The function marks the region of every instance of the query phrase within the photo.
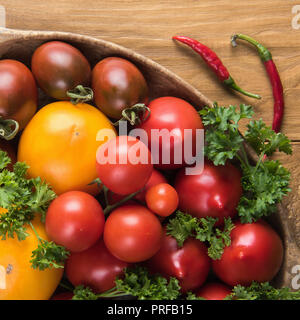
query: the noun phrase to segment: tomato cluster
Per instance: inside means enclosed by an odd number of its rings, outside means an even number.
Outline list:
[[[229,162],[224,166],[215,166],[205,159],[203,171],[189,176],[186,171],[197,149],[197,131],[204,128],[200,116],[191,104],[177,97],[158,97],[150,101],[147,82],[141,71],[130,61],[117,57],[104,58],[93,67],[78,49],[64,42],[52,41],[38,47],[32,57],[31,71],[21,63],[13,60],[1,60],[0,65],[0,78],[11,77],[11,81],[0,81],[1,118],[18,120],[22,131],[18,145],[18,161],[26,162],[29,166],[28,175],[32,178],[39,177],[49,183],[58,196],[50,205],[46,214],[45,229],[49,239],[71,251],[65,265],[66,278],[75,286],[85,285],[100,293],[113,288],[117,277],[122,277],[125,268],[129,268],[134,264],[143,264],[152,273],[158,273],[167,278],[175,276],[179,281],[183,295],[192,290],[196,295],[209,299],[223,299],[235,284],[249,285],[253,281],[270,281],[277,273],[283,260],[283,245],[278,235],[266,222],[260,221],[249,224],[241,224],[237,218],[237,206],[242,193],[240,168]],[[231,233],[231,244],[225,248],[221,259],[214,261],[209,257],[206,244],[192,237],[186,239],[181,247],[167,231],[166,224],[178,209],[197,218],[217,218],[217,225],[222,227],[225,218],[234,218],[235,226]],[[135,129],[142,129],[148,138],[119,135],[112,122],[122,120],[128,113],[138,120],[134,125]],[[71,94],[77,86],[90,86],[94,93],[94,101],[90,103],[70,101]],[[37,112],[37,86],[49,97],[58,100],[43,107]],[[152,136],[151,132],[163,130],[174,133],[172,138],[167,144],[162,136]],[[0,140],[0,148],[7,151],[15,162],[14,153],[9,145]],[[136,104],[143,104],[145,109],[142,119],[134,113]],[[190,158],[183,157],[186,145],[191,145]],[[179,158],[174,156],[175,149],[180,152]],[[11,99],[7,99],[7,92],[11,92]],[[170,161],[165,163],[163,153]],[[20,290],[13,286],[8,290]],[[186,129],[190,132],[189,137],[185,133]]]

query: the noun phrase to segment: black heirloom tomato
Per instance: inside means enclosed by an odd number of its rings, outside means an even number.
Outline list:
[[[67,43],[59,41],[53,41],[45,43],[36,49],[32,57],[31,65],[32,71],[41,89],[50,97],[60,100],[68,100],[67,91],[73,89],[78,85],[87,86],[90,84],[91,72],[91,68],[89,62],[85,57],[78,49]]]
[[[148,94],[148,87],[145,78],[136,66],[127,60],[116,57],[109,57],[100,61],[94,68],[92,72],[92,88],[94,92],[94,97],[97,107],[108,116],[115,119],[120,119],[122,116],[122,111],[133,106],[138,103],[143,103],[147,102]]]
[[[0,116],[3,120],[12,119],[18,122],[20,130],[24,128],[33,116],[37,108],[37,87],[33,76],[30,70],[22,63],[16,60],[6,59],[0,61]]]

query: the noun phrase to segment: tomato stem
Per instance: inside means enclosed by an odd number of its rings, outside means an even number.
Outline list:
[[[15,137],[19,130],[19,123],[16,121],[12,119],[2,119],[0,116],[0,137],[6,140],[11,140]]]
[[[123,204],[125,203],[137,195],[141,190],[138,191],[127,196],[123,198],[123,199],[116,203],[111,205],[108,204],[104,210],[104,215],[108,215],[111,211]]]
[[[114,126],[118,125],[120,121],[124,121],[125,120],[129,122],[132,126],[135,125],[139,124],[147,120],[150,115],[150,109],[143,103],[137,103],[131,107],[127,108],[122,111],[122,118],[113,124]]]
[[[91,88],[87,87],[83,87],[82,85],[79,85],[74,88],[75,89],[69,90],[67,92],[67,96],[72,99],[69,101],[75,105],[79,103],[83,103],[89,101],[93,99],[93,91]]]

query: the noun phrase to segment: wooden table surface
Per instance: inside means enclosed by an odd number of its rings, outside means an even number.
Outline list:
[[[236,32],[246,33],[255,37],[270,49],[279,71],[284,85],[286,108],[282,130],[293,142],[294,156],[278,156],[293,173],[292,186],[296,192],[296,197],[292,201],[298,201],[300,190],[300,117],[300,29],[293,28],[292,21],[297,22],[293,9],[298,3],[294,0],[253,0],[249,1],[239,0],[183,0],[112,0],[108,1],[98,0],[49,0],[45,1],[27,0],[0,0],[0,4],[6,8],[6,27],[20,29],[64,31],[84,34],[111,41],[129,48],[154,60],[183,78],[199,90],[210,99],[225,105],[245,102],[253,105],[258,119],[262,117],[267,124],[271,125],[273,112],[273,100],[271,87],[262,63],[255,50],[244,43],[235,48],[230,46],[230,36]],[[215,76],[198,56],[186,47],[175,43],[170,39],[174,34],[187,35],[199,40],[214,49],[222,59],[234,78],[246,90],[260,94],[263,98],[259,101],[245,97],[227,90],[217,81]],[[300,13],[300,0],[298,4]]]

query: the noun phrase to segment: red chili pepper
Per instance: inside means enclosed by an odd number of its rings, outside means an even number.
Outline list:
[[[223,83],[227,86],[245,95],[254,98],[258,99],[262,98],[259,95],[250,93],[245,91],[238,86],[230,75],[227,69],[223,64],[219,57],[217,56],[215,52],[208,47],[197,41],[191,38],[184,36],[175,36],[171,39],[184,43],[190,47],[202,57],[207,64],[216,74],[222,83]]]
[[[246,41],[250,43],[256,47],[261,58],[264,64],[270,80],[272,86],[274,101],[274,107],[272,128],[277,134],[280,130],[281,126],[284,112],[284,99],[283,88],[281,80],[278,71],[274,62],[272,58],[272,55],[268,49],[252,38],[246,35],[242,34],[237,34],[233,36],[231,41],[233,46],[237,46],[236,39],[241,39]]]

